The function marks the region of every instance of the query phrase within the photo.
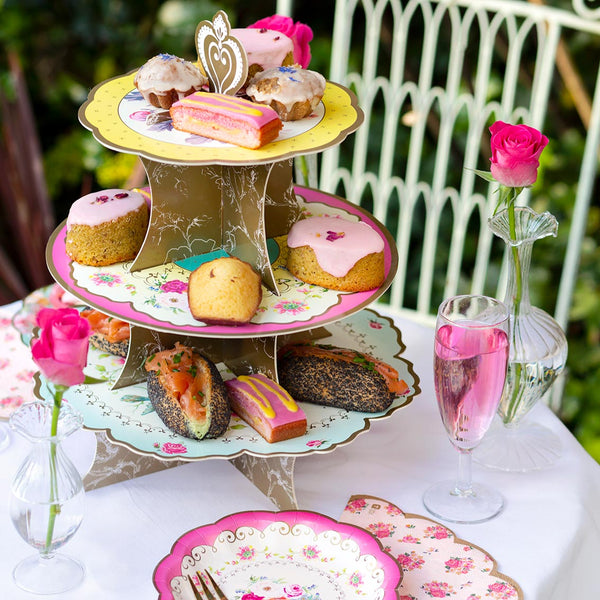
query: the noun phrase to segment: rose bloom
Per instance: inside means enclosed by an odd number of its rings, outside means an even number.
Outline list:
[[[308,68],[311,58],[311,54],[309,44],[313,37],[312,29],[307,25],[300,23],[295,23],[291,17],[276,15],[264,18],[249,26],[251,28],[263,28],[280,32],[289,37],[293,43],[293,54],[294,62],[298,64],[304,69]]]
[[[67,387],[83,383],[85,377],[83,370],[87,363],[88,341],[91,331],[90,323],[84,318],[80,316],[78,311],[72,308],[52,309],[44,308],[38,312],[36,321],[40,329],[40,337],[32,341],[31,350],[33,360],[45,378],[55,384]]]
[[[183,444],[171,442],[165,442],[162,447],[162,451],[168,454],[182,454],[187,453],[187,448]]]
[[[162,284],[160,287],[161,291],[168,293],[175,293],[182,294],[186,292],[188,288],[188,283],[180,280],[172,280]]]
[[[290,586],[286,586],[284,589],[284,593],[286,593],[289,597],[293,597],[302,596],[303,594],[303,590],[301,586],[296,584]]]
[[[491,160],[491,173],[495,180],[506,187],[526,187],[536,182],[539,165],[539,158],[543,150],[548,143],[548,138],[535,128],[525,125],[513,125],[498,121],[489,128],[492,135],[490,144],[492,153]]]

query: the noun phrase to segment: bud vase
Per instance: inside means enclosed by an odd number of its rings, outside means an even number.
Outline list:
[[[83,565],[73,558],[56,551],[68,542],[78,529],[83,517],[84,490],[81,476],[63,449],[62,441],[81,427],[83,421],[81,415],[67,404],[63,403],[60,410],[56,436],[51,435],[53,404],[40,401],[23,404],[11,417],[9,421],[11,428],[32,443],[32,449],[17,471],[11,487],[10,510],[11,519],[20,536],[30,545],[37,550],[37,554],[25,558],[14,568],[13,577],[17,586],[29,592],[39,594],[58,594],[73,588],[81,583],[84,573]]]
[[[567,357],[567,340],[559,324],[548,313],[530,304],[528,278],[531,261],[532,248],[535,241],[548,236],[556,236],[558,224],[554,216],[547,212],[539,214],[527,207],[515,207],[512,214],[506,209],[489,220],[490,229],[506,243],[509,265],[507,288],[504,302],[510,309],[511,343],[507,379],[495,422],[473,456],[477,462],[489,467],[503,470],[524,472],[549,467],[560,457],[561,447],[558,437],[548,429],[527,419],[528,413],[547,392],[564,368]]]

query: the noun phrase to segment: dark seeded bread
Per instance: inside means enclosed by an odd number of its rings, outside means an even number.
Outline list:
[[[228,429],[231,413],[227,392],[224,383],[218,370],[214,364],[203,357],[198,355],[195,363],[199,372],[203,372],[204,385],[202,389],[206,403],[206,422],[200,423],[192,421],[184,412],[176,399],[163,385],[160,377],[155,370],[148,372],[147,386],[148,396],[159,417],[168,428],[183,436],[195,439],[215,438],[223,434]]]
[[[383,376],[375,370],[369,369],[359,363],[347,362],[338,357],[308,356],[296,355],[283,349],[278,358],[278,374],[279,382],[296,401],[306,402],[371,413],[383,411],[388,408],[393,399]]]
[[[109,342],[106,337],[106,336],[100,333],[93,333],[90,337],[90,342],[96,349],[124,358],[128,357],[127,356],[129,345],[129,341],[128,339],[117,342]]]

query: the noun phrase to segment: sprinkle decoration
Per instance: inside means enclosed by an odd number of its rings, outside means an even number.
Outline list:
[[[327,235],[326,240],[332,242],[341,239],[345,236],[345,232],[341,232],[327,231]]]
[[[96,196],[92,204],[104,204],[110,201],[111,199],[109,196],[105,195],[99,195],[101,196]],[[114,199],[122,199],[126,198],[130,195],[129,194],[125,192],[121,192],[114,195]]]

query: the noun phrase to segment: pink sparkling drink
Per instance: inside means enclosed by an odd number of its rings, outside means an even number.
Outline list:
[[[479,327],[473,327],[476,323],[464,321],[463,326],[447,324],[438,329],[435,340],[434,365],[434,384],[441,417],[448,434],[455,445],[464,450],[470,450],[478,444],[490,425],[499,403],[505,381],[509,349],[508,334],[501,329],[483,324]]]

